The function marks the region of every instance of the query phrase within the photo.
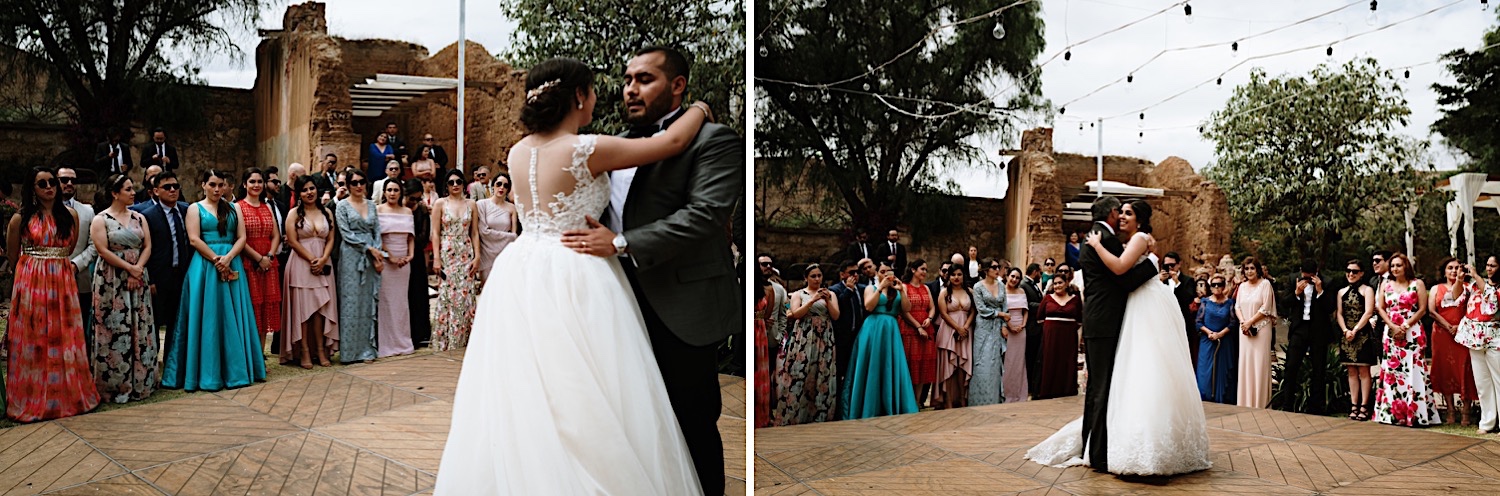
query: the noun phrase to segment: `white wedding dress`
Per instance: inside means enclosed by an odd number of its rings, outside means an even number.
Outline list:
[[[1127,475],[1171,475],[1203,470],[1211,467],[1206,421],[1196,382],[1196,377],[1188,356],[1184,320],[1171,287],[1152,277],[1128,296],[1113,372],[1106,419],[1108,438],[1108,472]],[[1081,416],[1027,452],[1026,458],[1044,465],[1059,467],[1086,465]]]
[[[496,258],[479,302],[454,401],[451,427],[437,477],[436,495],[562,495],[585,494],[630,495],[694,495],[702,493],[689,452],[673,413],[637,303],[617,259],[582,255],[560,244],[563,231],[588,228],[583,216],[603,212],[609,199],[609,176],[591,174],[586,166],[597,137],[581,136],[533,148],[527,176],[515,175],[516,185],[529,184],[529,205],[521,194],[516,202],[525,232]]]

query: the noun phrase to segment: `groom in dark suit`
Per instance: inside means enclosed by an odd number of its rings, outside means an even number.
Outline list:
[[[582,245],[574,250],[598,256],[618,256],[635,293],[673,409],[682,430],[705,495],[724,494],[724,452],[717,425],[722,406],[717,375],[717,347],[728,335],[742,329],[746,320],[744,288],[737,282],[730,245],[729,218],[744,190],[744,140],[727,126],[706,123],[684,153],[666,161],[611,173],[611,204],[605,213],[608,227],[590,218],[590,229],[564,233],[564,246]],[[626,66],[624,97],[631,137],[647,137],[659,132],[681,115],[689,74],[688,60],[672,48],[650,47],[641,50]]]
[[[1079,260],[1084,277],[1084,301],[1088,302],[1084,307],[1083,330],[1088,378],[1086,389],[1083,429],[1084,442],[1088,449],[1085,457],[1096,471],[1108,472],[1107,421],[1108,402],[1115,359],[1128,295],[1139,286],[1157,275],[1156,265],[1148,263],[1136,265],[1124,275],[1116,275],[1101,261],[1099,253],[1091,246],[1086,244],[1081,247]],[[1092,204],[1093,232],[1102,235],[1101,244],[1109,253],[1119,256],[1124,250],[1124,246],[1117,236],[1122,203],[1114,196],[1101,196]]]

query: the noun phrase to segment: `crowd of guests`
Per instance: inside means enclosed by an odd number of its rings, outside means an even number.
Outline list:
[[[1062,264],[1051,258],[1022,268],[995,258],[980,259],[975,246],[932,269],[925,260],[908,261],[897,231],[890,231],[885,241],[873,242],[861,231],[836,265],[809,264],[785,279],[771,254],[760,254],[756,302],[757,428],[910,413],[925,407],[940,409],[1078,395],[1080,379],[1079,340],[1084,301],[1077,258],[1086,236],[1069,234]],[[1367,260],[1348,260],[1341,276],[1325,280],[1319,263],[1305,260],[1292,276],[1278,282],[1254,256],[1186,270],[1178,253],[1165,253],[1160,259],[1160,283],[1172,285],[1182,311],[1202,401],[1321,414],[1331,413],[1327,370],[1331,356],[1347,371],[1349,418],[1408,426],[1438,425],[1445,410],[1449,421],[1495,433],[1500,420],[1500,324],[1492,323],[1500,305],[1496,280],[1500,259],[1488,257],[1481,272],[1449,257],[1436,266],[1437,277],[1425,281],[1408,255],[1379,250]],[[1282,359],[1281,392],[1273,398],[1273,364]],[[1278,323],[1285,323],[1285,343],[1275,343]],[[806,287],[789,292],[788,281],[800,278]]]
[[[284,186],[277,171],[252,168],[238,177],[212,169],[193,179],[204,193],[196,203],[181,200],[183,179],[174,172],[175,150],[164,152],[145,171],[145,184],[139,188],[129,176],[128,149],[101,144],[107,172],[95,186],[83,186],[74,167],[32,169],[21,185],[20,205],[9,202],[7,185],[0,185],[0,210],[7,222],[0,270],[14,277],[5,346],[7,365],[4,387],[7,418],[26,423],[87,413],[103,401],[122,403],[148,398],[158,387],[211,392],[265,380],[267,359],[307,369],[408,354],[423,346],[444,350],[466,347],[481,281],[494,259],[521,232],[514,205],[509,202],[510,177],[501,171],[490,181],[484,168],[473,175],[483,186],[477,189],[461,170],[442,170],[426,147],[412,169],[398,160],[379,179],[379,191],[370,191],[373,173],[355,168],[337,169],[337,157],[329,153],[316,172],[292,163]],[[429,273],[439,276],[436,305],[429,303]],[[95,202],[83,202],[78,191],[93,188]]]

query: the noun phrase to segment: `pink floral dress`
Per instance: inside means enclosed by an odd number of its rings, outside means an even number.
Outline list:
[[[1428,337],[1419,320],[1413,323],[1403,340],[1394,339],[1389,328],[1383,338],[1385,356],[1375,402],[1375,421],[1387,424],[1407,426],[1424,426],[1440,423],[1429,381],[1429,372],[1422,356],[1422,349],[1426,346]],[[1384,299],[1386,310],[1393,324],[1405,326],[1419,309],[1419,297],[1415,281],[1404,287],[1398,287],[1395,281],[1389,281],[1382,285],[1380,297]]]

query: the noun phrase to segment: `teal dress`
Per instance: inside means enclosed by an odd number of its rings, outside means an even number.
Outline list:
[[[215,391],[246,386],[256,381],[264,381],[266,373],[263,355],[258,338],[253,308],[240,257],[233,259],[229,267],[242,275],[239,279],[227,282],[221,280],[211,261],[195,252],[185,274],[182,299],[177,314],[178,324],[173,332],[172,346],[166,354],[162,382],[162,387],[192,391]],[[228,254],[235,242],[237,220],[233,212],[229,215],[226,235],[218,232],[219,219],[200,204],[194,204],[199,210],[202,239],[216,255]]]
[[[916,413],[918,408],[897,319],[901,301],[900,294],[888,302],[886,294],[882,293],[874,310],[865,320],[852,350],[853,360],[846,375],[847,393],[847,418],[856,419],[902,414]]]

